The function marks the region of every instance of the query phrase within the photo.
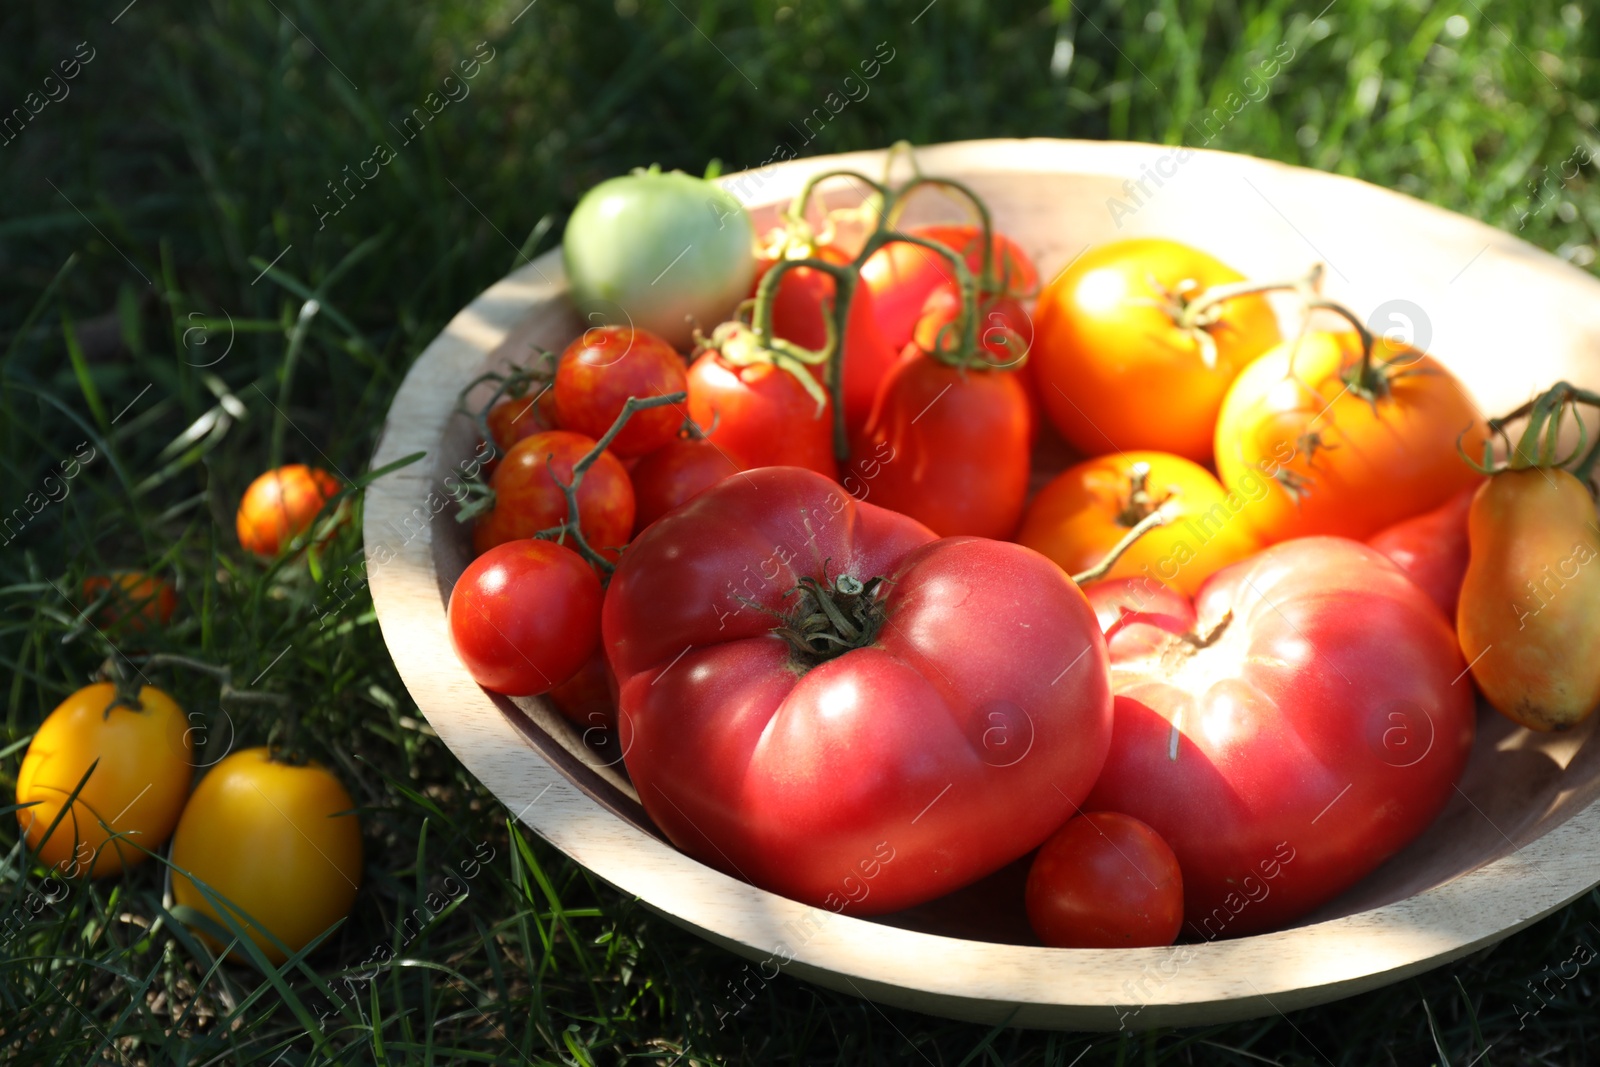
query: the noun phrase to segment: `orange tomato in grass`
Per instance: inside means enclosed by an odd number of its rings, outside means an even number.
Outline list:
[[[1355,332],[1312,331],[1299,341],[1286,341],[1250,365],[1233,384],[1220,412],[1215,435],[1215,461],[1223,485],[1237,491],[1269,465],[1274,467],[1266,496],[1248,509],[1248,518],[1266,544],[1308,535],[1331,535],[1363,540],[1399,521],[1434,508],[1482,479],[1457,453],[1458,438],[1467,455],[1481,454],[1486,430],[1462,384],[1432,357],[1382,337],[1375,338],[1370,366],[1364,371],[1361,341]]]
[[[1159,507],[1167,521],[1143,534],[1105,576],[1156,579],[1192,596],[1211,573],[1257,552],[1262,547],[1245,514],[1266,494],[1265,479],[1259,477],[1242,492],[1227,492],[1210,472],[1183,457],[1167,453],[1140,451],[1107,455],[1085,461],[1063,471],[1038,494],[1029,507],[1017,540],[1049,557],[1071,575],[1094,567],[1135,525]]]
[[[171,583],[163,578],[140,571],[116,571],[109,574],[92,575],[84,579],[81,589],[86,608],[106,598],[94,615],[97,624],[109,628],[124,626],[131,632],[140,632],[169,623],[177,607],[176,592]]]
[[[1276,317],[1265,296],[1240,296],[1221,305],[1214,323],[1191,330],[1178,324],[1186,305],[1212,287],[1243,281],[1242,275],[1208,254],[1170,240],[1143,238],[1110,243],[1086,252],[1043,289],[1034,312],[1035,338],[1030,359],[1044,409],[1068,443],[1088,455],[1138,448],[1173,453],[1203,464],[1210,460],[1217,415],[1229,386],[1245,365],[1282,339]]]
[[[236,533],[243,548],[263,558],[275,557],[296,538],[310,530],[329,500],[342,489],[341,481],[328,472],[301,464],[292,464],[267,471],[252,482],[242,498],[236,517]]]

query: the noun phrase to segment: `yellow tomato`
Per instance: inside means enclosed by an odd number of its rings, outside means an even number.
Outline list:
[[[182,810],[192,776],[192,746],[184,713],[168,694],[147,685],[139,691],[140,710],[113,703],[117,689],[108,682],[80,688],[46,718],[30,742],[17,777],[17,803],[33,805],[17,811],[18,822],[40,861],[69,877],[112,875],[145,859],[142,849],[158,850],[170,836]],[[44,835],[92,765],[95,769],[48,840]]]
[[[1191,330],[1178,321],[1205,290],[1241,282],[1244,277],[1210,255],[1174,241],[1144,238],[1113,242],[1085,252],[1042,291],[1035,310],[1035,334],[1029,362],[1044,409],[1065,439],[1080,451],[1092,455],[1114,450],[1151,449],[1175,453],[1199,462],[1209,461],[1217,414],[1230,383],[1247,364],[1282,339],[1275,315],[1265,296],[1254,294],[1228,299]]]
[[[1537,731],[1567,730],[1588,718],[1600,703],[1600,658],[1594,654],[1600,639],[1600,564],[1600,534],[1596,531],[1594,500],[1581,480],[1560,467],[1536,467],[1499,472],[1476,492],[1468,516],[1470,557],[1457,608],[1457,627],[1461,649],[1483,694],[1497,710],[1521,725]]]
[[[336,777],[318,763],[295,765],[273,759],[265,746],[235,752],[217,764],[198,784],[174,834],[172,888],[176,901],[212,918],[226,930],[228,925],[195,883],[178,871],[186,871],[228,902],[228,911],[270,960],[280,964],[287,956],[262,933],[263,929],[294,952],[300,949],[350,912],[362,874],[362,842],[353,799]]]
[[[1180,456],[1161,452],[1141,451],[1102,456],[1077,464],[1058,475],[1032,502],[1017,540],[1051,558],[1070,575],[1094,567],[1137,523],[1159,507],[1167,522],[1145,533],[1119,560],[1106,577],[1153,577],[1191,596],[1214,571],[1255,553],[1261,546],[1243,513],[1258,503],[1267,491],[1263,481],[1230,494],[1207,470]]]

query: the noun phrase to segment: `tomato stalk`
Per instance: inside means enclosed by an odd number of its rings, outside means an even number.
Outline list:
[[[1493,475],[1502,471],[1560,467],[1566,469],[1585,484],[1589,484],[1596,463],[1600,461],[1600,440],[1574,466],[1568,467],[1585,450],[1588,443],[1587,425],[1577,411],[1579,403],[1600,409],[1600,393],[1560,381],[1535,398],[1503,416],[1488,421],[1490,437],[1485,442],[1482,463],[1462,453],[1465,461],[1485,475]],[[1577,422],[1579,439],[1574,449],[1563,459],[1559,453],[1560,424],[1569,411]],[[1505,428],[1510,423],[1526,417],[1527,423],[1514,445]],[[1496,463],[1493,454],[1493,438],[1497,435],[1505,443],[1507,455],[1504,463]]]
[[[865,582],[849,575],[841,575],[831,581],[803,575],[788,595],[796,598],[795,605],[772,632],[788,641],[797,657],[809,668],[852,650],[872,645],[886,616],[878,596],[884,580],[878,577]]]
[[[1080,586],[1104,578],[1128,550],[1142,537],[1152,529],[1165,524],[1166,518],[1158,504],[1155,509],[1138,521],[1107,553],[1097,564],[1087,570],[1071,575],[1071,581]]]
[[[1196,344],[1206,368],[1215,368],[1217,358],[1216,344],[1209,331],[1221,319],[1227,302],[1240,298],[1277,292],[1296,292],[1308,308],[1320,300],[1320,286],[1324,269],[1323,264],[1316,262],[1304,276],[1295,279],[1261,282],[1248,280],[1214,286],[1190,297],[1190,290],[1181,285],[1176,292],[1167,290],[1152,278],[1152,287],[1162,293],[1162,299],[1154,302],[1167,313],[1175,325],[1189,334]]]

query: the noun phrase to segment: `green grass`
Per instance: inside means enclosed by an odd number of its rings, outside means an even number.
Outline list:
[[[525,834],[431,734],[394,673],[363,587],[342,587],[361,555],[355,523],[312,562],[266,568],[239,553],[231,513],[245,485],[275,454],[360,475],[404,369],[451,314],[539,244],[589,184],[633,166],[759,165],[882,42],[894,53],[870,86],[802,149],[807,154],[971,137],[1041,135],[1200,143],[1206,117],[1285,41],[1296,50],[1265,102],[1243,110],[1211,143],[1383,183],[1507,229],[1586,266],[1593,262],[1600,215],[1593,165],[1560,174],[1577,147],[1600,152],[1600,22],[1576,3],[1370,0],[1294,3],[1283,0],[985,4],[969,0],[782,6],[713,0],[677,4],[262,0],[112,3],[8,4],[0,15],[0,118],[81,50],[91,61],[0,150],[0,516],[12,514],[85,442],[97,456],[0,551],[1,788],[11,790],[23,747],[44,714],[88,677],[112,648],[195,655],[288,700],[302,746],[337,769],[363,809],[366,879],[353,916],[302,964],[268,976],[212,957],[163,910],[160,864],[41,903],[42,877],[1,819],[0,984],[0,1059],[20,1063],[516,1063],[1351,1064],[1586,1063],[1595,973],[1560,974],[1600,940],[1595,893],[1499,946],[1394,988],[1319,1009],[1203,1031],[1117,1036],[995,1031],[883,1008],[779,976],[723,1027],[717,1017],[745,964],[649,914]],[[113,567],[159,569],[180,581],[180,621],[155,638],[96,633],[66,600],[85,574]],[[208,747],[281,739],[290,716],[268,705],[219,706],[216,682],[189,671],[156,677],[207,723]],[[420,135],[407,142],[399,122],[474,55],[489,57]],[[395,156],[334,215],[330,184],[356,172],[383,142]],[[492,850],[460,898],[440,908],[442,879]]]

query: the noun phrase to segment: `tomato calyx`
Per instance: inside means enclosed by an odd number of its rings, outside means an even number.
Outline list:
[[[768,290],[768,280],[781,276],[788,264],[837,269],[818,259],[780,260],[764,277],[755,305],[755,326],[736,319],[718,325],[709,338],[699,336],[696,352],[713,351],[721,361],[733,367],[772,365],[794,376],[816,403],[816,413],[819,418],[828,404],[828,395],[809,368],[827,363],[837,348],[840,329],[834,309],[824,316],[827,340],[822,350],[812,350],[778,337],[771,331],[770,298],[776,291],[776,283]],[[767,297],[765,329],[762,325],[763,297]]]
[[[802,576],[788,594],[796,601],[772,632],[788,641],[797,664],[809,669],[852,650],[869,646],[874,642],[887,616],[880,598],[884,579],[876,577],[864,582],[848,574],[829,580],[824,563],[824,577]]]
[[[1156,498],[1149,490],[1148,481],[1151,466],[1143,461],[1131,465],[1128,471],[1128,493],[1124,507],[1115,519],[1119,526],[1131,529],[1161,508],[1176,493],[1168,492]]]
[[[1596,463],[1600,461],[1600,440],[1584,454],[1588,444],[1588,427],[1578,411],[1579,403],[1600,409],[1600,394],[1560,380],[1539,396],[1501,417],[1489,419],[1482,463],[1465,453],[1458,437],[1458,451],[1466,462],[1481,473],[1491,476],[1505,471],[1535,468],[1561,468],[1567,470],[1593,491],[1591,477]],[[1578,425],[1578,443],[1566,457],[1560,457],[1559,443],[1562,420],[1570,413]],[[1505,428],[1508,424],[1524,417],[1527,422],[1518,440],[1513,443]],[[1496,462],[1492,451],[1496,435],[1505,443],[1507,455],[1503,463]],[[1581,453],[1583,458],[1573,465]]]

